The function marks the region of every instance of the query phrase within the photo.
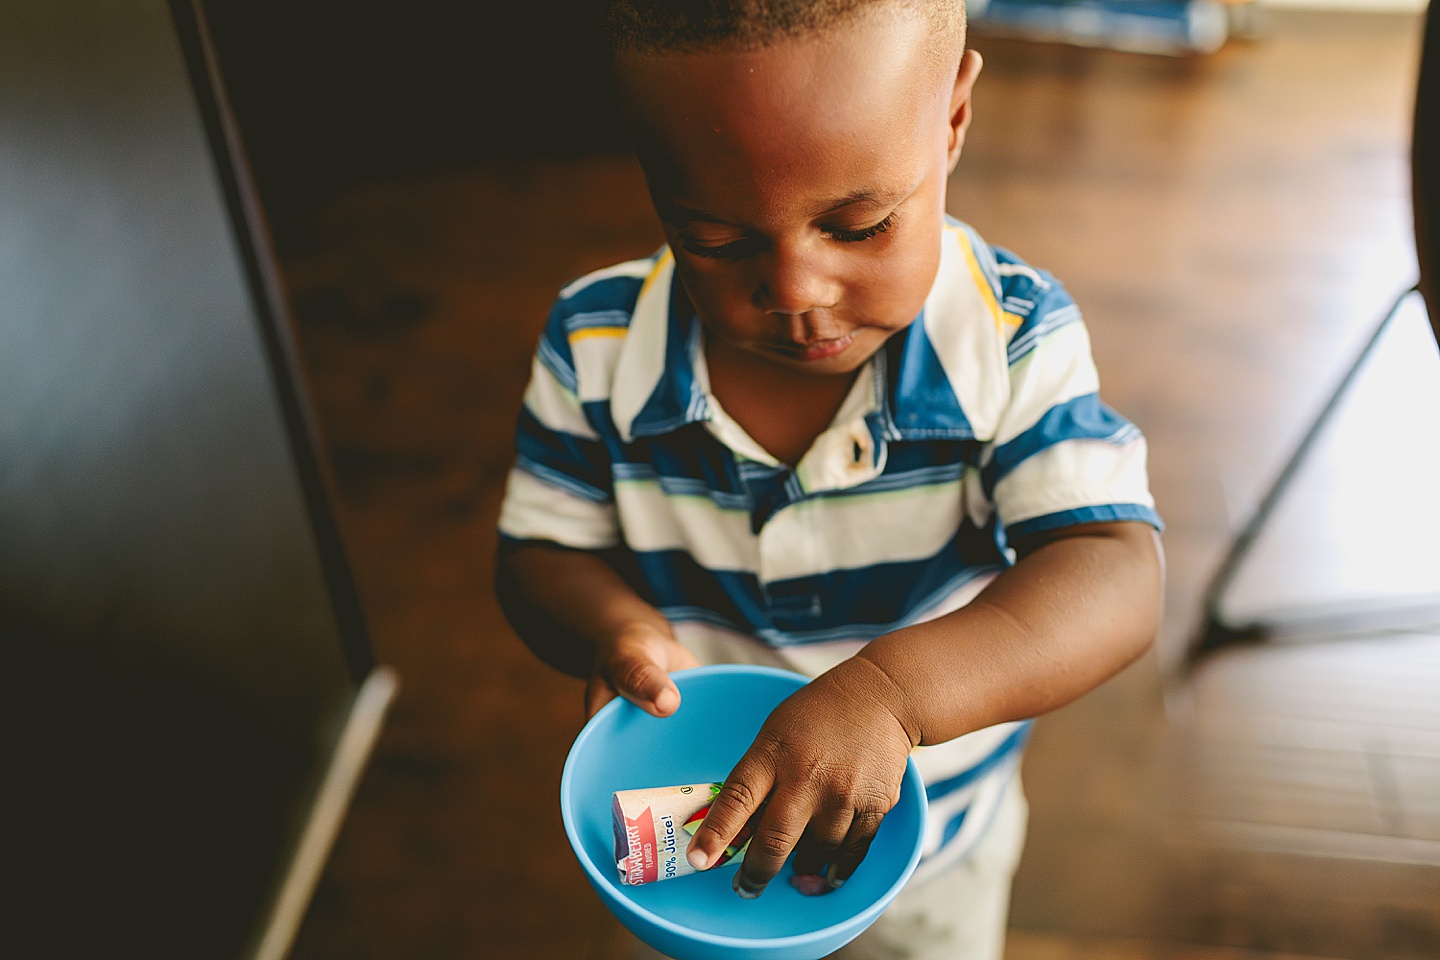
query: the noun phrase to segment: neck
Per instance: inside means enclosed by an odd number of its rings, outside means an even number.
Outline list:
[[[793,466],[800,460],[818,435],[829,426],[858,375],[859,370],[838,374],[808,375],[765,360],[711,337],[706,337],[704,346],[712,393],[726,412],[757,442],[780,461]]]

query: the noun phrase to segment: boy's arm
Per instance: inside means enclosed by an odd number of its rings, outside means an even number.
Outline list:
[[[588,680],[585,697],[587,717],[619,694],[655,716],[669,716],[679,707],[680,695],[668,672],[698,665],[696,658],[675,640],[667,618],[640,596],[601,554],[524,542],[501,552],[497,575],[497,594],[514,629],[538,657],[562,671]]]
[[[880,637],[780,705],[735,768],[689,849],[698,866],[708,866],[765,801],[762,816],[734,884],[741,895],[756,896],[778,871],[793,847],[797,874],[814,874],[827,863],[830,886],[844,882],[863,858],[884,814],[896,803],[908,751],[915,745],[939,743],[993,724],[1035,716],[1080,697],[1141,655],[1152,641],[1159,619],[1163,573],[1157,538],[1150,526],[1132,521],[1080,525],[1050,532],[1023,543],[1019,563],[999,575],[971,604],[938,619]]]
[[[857,655],[877,667],[897,688],[893,705],[917,744],[939,743],[988,725],[1036,716],[1062,706],[1094,688],[1144,653],[1154,639],[1160,615],[1163,572],[1157,534],[1149,525],[1136,522],[1078,524],[1024,545],[1021,562],[995,579],[972,603],[942,618],[879,638]],[[972,649],[956,649],[961,640]]]

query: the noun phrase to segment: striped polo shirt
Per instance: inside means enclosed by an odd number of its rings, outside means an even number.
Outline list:
[[[768,663],[817,676],[879,635],[956,610],[1014,560],[1006,539],[1086,522],[1130,520],[1159,526],[1145,472],[1146,447],[1139,430],[1101,402],[1086,329],[1071,297],[1055,279],[982,240],[968,225],[948,221],[935,283],[918,318],[864,365],[833,420],[793,469],[775,459],[726,414],[710,391],[700,324],[681,293],[669,250],[589,274],[562,290],[540,340],[517,429],[517,452],[499,522],[504,540],[546,542],[583,550],[623,548],[633,557],[652,601],[702,661]],[[985,828],[1014,774],[1030,721],[990,727],[915,753],[931,802],[925,873],[961,858]]]

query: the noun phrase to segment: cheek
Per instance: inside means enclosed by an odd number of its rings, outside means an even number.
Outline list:
[[[920,311],[931,289],[939,266],[940,231],[929,230],[920,235],[913,234],[887,248],[885,255],[868,262],[853,288],[857,304],[863,304],[865,312],[881,325],[894,330],[909,324]]]
[[[693,303],[702,315],[713,316],[722,315],[733,318],[751,310],[751,296],[754,286],[753,282],[742,268],[734,265],[705,263],[681,273],[682,280]]]
[[[733,343],[745,342],[756,339],[766,332],[763,316],[755,309],[751,299],[753,284],[742,269],[728,265],[721,267],[706,262],[693,268],[678,271],[687,296],[698,315],[704,319],[705,325],[722,338]]]

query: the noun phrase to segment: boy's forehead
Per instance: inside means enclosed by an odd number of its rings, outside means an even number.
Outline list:
[[[861,16],[816,35],[781,42],[756,50],[620,55],[617,65],[622,88],[635,124],[641,155],[658,201],[770,190],[795,192],[796,180],[818,199],[832,192],[837,200],[857,192],[899,191],[914,177],[917,154],[928,154],[935,133],[944,128],[956,62],[936,53],[927,19],[888,4],[880,13]]]

